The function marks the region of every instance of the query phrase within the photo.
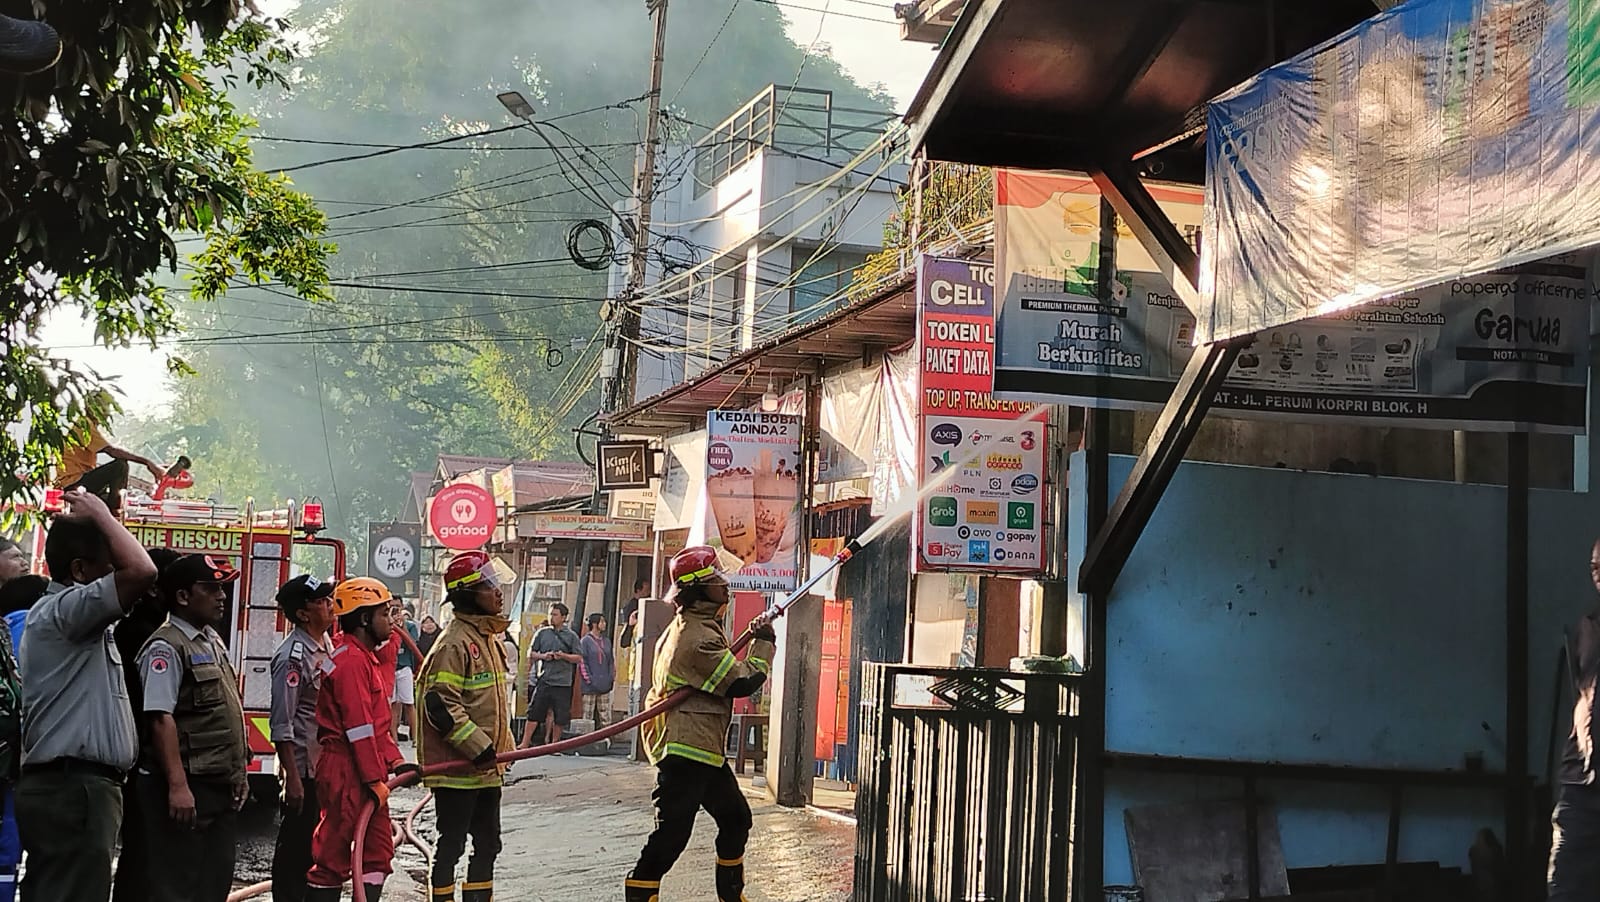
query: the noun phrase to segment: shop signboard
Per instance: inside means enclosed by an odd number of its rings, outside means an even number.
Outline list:
[[[631,542],[643,542],[647,535],[649,525],[642,521],[620,520],[605,516],[562,512],[548,512],[522,515],[523,525],[518,528],[521,534],[541,539],[568,539]]]
[[[1203,341],[1275,331],[1291,323],[1387,299],[1410,299],[1436,285],[1480,285],[1479,275],[1586,249],[1600,243],[1600,182],[1592,177],[1600,152],[1600,15],[1588,0],[1410,0],[1253,78],[1207,105],[1207,224],[1199,287],[1197,337]],[[1566,290],[1544,272],[1524,273],[1516,311],[1489,304],[1537,329],[1565,306]],[[1564,327],[1587,335],[1587,321],[1566,320]],[[1554,377],[1561,368],[1543,362],[1537,374]],[[1460,318],[1474,321],[1476,306]]]
[[[1025,402],[998,400],[990,392],[994,358],[993,307],[993,266],[985,261],[970,261],[923,256],[919,262],[918,358],[921,366],[919,485],[943,478],[941,486],[920,503],[915,523],[916,567],[917,572],[960,570],[1035,572],[1041,569],[1047,445],[1045,410]],[[968,460],[974,449],[987,445],[986,451]],[[1021,418],[1030,421],[1019,429],[1014,423]]]
[[[649,488],[651,481],[651,450],[648,442],[639,440],[600,442],[598,448],[600,491]]]
[[[708,532],[725,552],[744,564],[729,577],[735,589],[770,592],[791,591],[797,584],[799,552],[801,418],[795,415],[736,410],[708,411],[705,485],[712,517]]]
[[[1473,278],[1461,278],[1337,313],[1264,330],[1241,353],[1213,405],[1221,413],[1484,431],[1582,432],[1585,422],[1590,309],[1594,276],[1590,255],[1568,255]],[[1125,409],[1160,409],[1196,348],[1196,319],[1125,225],[1118,225],[1117,275],[1108,302],[1098,299],[1099,191],[1087,176],[1007,170],[997,175],[997,270],[1006,292],[997,318],[995,392],[1003,397]],[[1147,186],[1165,214],[1193,241],[1198,233],[1205,198],[1199,188],[1151,183]]]
[[[368,546],[368,575],[383,582],[390,591],[400,596],[415,597],[418,593],[417,581],[420,577],[421,549],[421,526],[417,523],[374,523],[369,523]]]
[[[490,541],[492,531],[498,518],[493,496],[485,489],[471,482],[460,482],[445,487],[429,501],[428,526],[433,536],[445,547],[457,550],[471,550],[481,548]]]

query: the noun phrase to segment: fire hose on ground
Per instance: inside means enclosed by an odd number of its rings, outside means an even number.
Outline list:
[[[503,764],[570,751],[623,733],[681,704],[696,691],[685,686],[656,704],[630,717],[599,730],[555,742],[499,754],[495,760]],[[849,560],[872,537],[870,532],[852,541],[784,599],[761,615],[769,623],[783,616],[791,606],[831,572]],[[362,884],[365,875],[361,873],[363,837],[377,806],[374,798],[365,802],[354,831],[352,887]],[[391,790],[418,782],[421,777],[473,769],[469,761],[456,761],[408,771],[390,778],[387,783]],[[417,847],[431,863],[431,853],[414,833],[413,820],[433,796],[429,792],[406,818],[402,832],[410,843]],[[263,895],[272,888],[269,880],[236,891],[227,897],[227,902],[240,902]],[[729,647],[736,655],[751,641],[752,635],[748,629]],[[415,655],[416,647],[408,633],[400,631],[402,639]]]

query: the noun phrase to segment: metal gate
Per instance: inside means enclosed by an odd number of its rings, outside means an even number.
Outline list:
[[[854,902],[1065,902],[1069,899],[1078,703],[1077,676],[869,663],[863,666]]]

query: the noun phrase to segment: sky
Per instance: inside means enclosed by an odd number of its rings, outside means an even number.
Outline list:
[[[798,6],[784,5],[791,39],[804,48],[827,46],[846,71],[863,84],[883,84],[902,110],[906,108],[935,58],[934,46],[902,41],[893,14],[891,0],[806,0]],[[93,327],[72,310],[47,319],[41,334],[42,342],[58,354],[99,372],[103,376],[115,376],[127,412],[149,416],[163,411],[170,402],[171,394],[165,373],[165,353],[147,348],[111,349],[93,347]],[[261,3],[268,14],[279,14],[292,4],[292,0]],[[849,18],[829,12],[849,13]]]

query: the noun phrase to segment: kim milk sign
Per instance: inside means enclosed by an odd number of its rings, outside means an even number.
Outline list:
[[[941,487],[921,502],[915,524],[915,567],[919,572],[968,570],[1031,572],[1041,570],[1046,436],[1045,410],[1024,402],[998,400],[991,394],[994,358],[994,268],[992,263],[924,256],[918,262],[918,353],[921,383],[919,485],[942,479]],[[967,460],[979,446],[987,446],[981,455]]]

